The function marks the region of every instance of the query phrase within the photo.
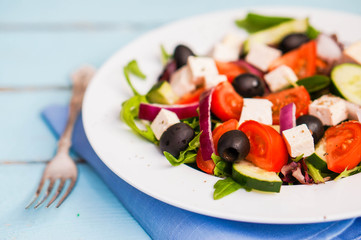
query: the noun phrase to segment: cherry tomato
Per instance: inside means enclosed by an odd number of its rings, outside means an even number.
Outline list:
[[[311,101],[310,95],[309,94],[306,89],[302,86],[294,88],[292,88],[281,91],[276,93],[272,93],[264,97],[265,98],[269,100],[273,103],[272,110],[273,124],[278,126],[279,122],[279,113],[281,108],[290,103],[295,103],[296,107],[296,119],[300,116],[308,113],[308,107]]]
[[[239,130],[243,131],[247,136],[249,140],[250,144],[250,153],[246,156],[246,160],[250,161],[260,168],[270,171],[276,172],[280,172],[282,167],[288,162],[288,152],[286,146],[282,137],[275,129],[270,126],[262,124],[252,120],[248,120],[250,121],[246,121],[240,125]]]
[[[184,95],[178,100],[177,100],[175,104],[188,104],[198,102],[201,94],[205,89],[204,88],[200,88],[190,93]]]
[[[354,121],[349,121],[340,124],[336,126],[331,127],[325,132],[326,148],[327,156],[326,154],[326,159],[329,170],[339,173],[343,172],[346,169],[350,170],[358,165],[361,161],[361,123]]]
[[[220,138],[224,133],[232,130],[236,130],[238,126],[238,121],[234,119],[231,119],[227,121],[218,126],[213,130],[212,135],[214,146],[217,156],[218,154],[217,150],[218,144],[218,142]]]
[[[225,81],[217,85],[214,91],[212,96],[211,111],[219,118],[224,122],[230,119],[234,119],[239,120],[243,105],[243,99],[234,89],[230,82]]]
[[[232,62],[224,62],[216,61],[216,64],[219,74],[224,75],[226,75],[229,82],[232,83],[234,78],[239,75],[247,72],[246,70],[236,64]]]
[[[268,69],[272,70],[282,65],[286,65],[293,69],[293,70],[299,79],[309,77],[315,75],[316,71],[316,62],[317,58],[316,49],[316,41],[309,41],[298,48],[290,51],[286,53],[282,56],[274,61]]]

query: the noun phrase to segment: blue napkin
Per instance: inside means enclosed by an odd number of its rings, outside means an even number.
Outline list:
[[[73,150],[90,164],[125,207],[153,239],[190,239],[194,240],[201,239],[205,239],[209,240],[216,239],[287,239],[355,239],[361,236],[361,218],[332,222],[312,224],[296,224],[292,225],[272,224],[259,224],[226,220],[206,216],[187,211],[167,204],[151,197],[139,191],[125,182],[104,165],[92,148],[85,134],[81,116],[77,120],[74,130],[73,139]],[[68,107],[54,105],[47,108],[43,111],[43,116],[52,129],[57,137],[64,130],[68,112]]]

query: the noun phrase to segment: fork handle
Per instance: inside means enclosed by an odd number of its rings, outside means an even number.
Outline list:
[[[76,120],[81,109],[82,104],[85,91],[90,80],[93,76],[96,70],[93,69],[89,69],[83,73],[78,73],[74,74],[72,78],[73,82],[73,88],[72,95],[69,108],[69,115],[67,123],[64,131],[59,140],[57,153],[68,153],[70,148],[72,144],[72,134]]]

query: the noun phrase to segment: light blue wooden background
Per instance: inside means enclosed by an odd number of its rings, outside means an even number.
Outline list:
[[[71,91],[69,73],[77,67],[85,63],[93,64],[98,67],[118,49],[144,33],[164,24],[189,16],[219,10],[265,5],[299,5],[338,10],[361,14],[361,2],[357,0],[345,0],[341,1],[331,0],[278,1],[256,0],[252,1],[234,0],[227,1],[203,0],[199,1],[191,0],[174,1],[164,0],[134,0],[130,1],[120,0],[73,0],[55,1],[35,0],[31,1],[19,0],[0,0],[0,239],[149,239],[149,237],[112,194],[90,167],[83,163],[78,163],[80,174],[76,189],[59,209],[54,208],[33,210],[23,210],[32,196],[39,181],[46,162],[53,156],[56,144],[55,139],[41,118],[40,113],[44,107],[50,104],[67,104]]]

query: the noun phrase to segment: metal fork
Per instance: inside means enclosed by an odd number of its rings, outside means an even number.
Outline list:
[[[43,202],[45,202],[52,190],[57,180],[60,180],[59,186],[56,190],[54,195],[46,207],[49,207],[57,198],[62,191],[67,180],[71,180],[69,186],[64,194],[56,206],[58,208],[70,193],[72,190],[76,182],[78,173],[76,165],[69,155],[69,151],[72,143],[71,142],[74,125],[81,108],[84,94],[88,84],[95,72],[95,68],[88,66],[80,68],[72,74],[73,90],[70,104],[69,115],[65,130],[60,138],[57,151],[55,156],[47,165],[45,169],[40,183],[33,199],[26,208],[27,209],[37,200],[41,192],[45,182],[49,180],[50,181],[43,198],[36,204],[34,208],[38,208]]]

